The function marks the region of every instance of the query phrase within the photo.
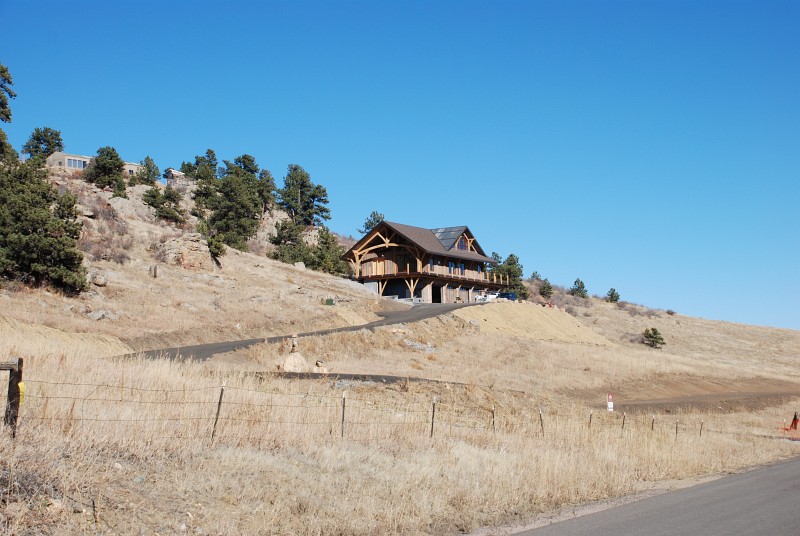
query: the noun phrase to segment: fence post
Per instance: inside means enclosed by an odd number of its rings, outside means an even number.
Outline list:
[[[678,434],[678,430],[679,422],[680,421],[676,420],[675,435],[677,439]]]
[[[541,408],[539,408],[540,425],[543,439],[545,436],[545,431],[544,427],[543,416]]]
[[[432,409],[431,425],[430,434],[431,439],[433,436],[434,430],[434,426],[436,407],[436,401],[437,403],[436,397],[433,398]]]
[[[341,426],[341,438],[344,438],[345,413],[346,405],[346,391],[343,391],[342,396],[342,405]]]
[[[651,427],[651,431],[654,431],[654,429],[655,415],[652,416]]]
[[[624,434],[624,430],[626,418],[626,412],[623,412],[623,417],[621,429],[621,434]]]
[[[7,403],[4,416],[4,425],[10,427],[12,438],[15,438],[21,398],[21,385],[24,390],[24,384],[22,383],[23,365],[23,360],[20,356],[16,362],[0,363],[0,370],[9,370],[9,378],[7,396]]]
[[[222,402],[225,388],[225,382],[223,382],[219,398],[218,405],[214,422],[211,439],[211,444],[213,445],[214,438],[216,433],[217,425],[221,409]]]
[[[700,431],[700,437],[702,437],[703,427],[704,422],[702,421],[701,420]]]
[[[495,406],[496,405],[492,404],[491,411],[492,419],[492,423],[493,433],[497,434],[496,433],[495,416]]]
[[[591,410],[590,412],[588,424],[588,428],[591,429],[593,413]]]

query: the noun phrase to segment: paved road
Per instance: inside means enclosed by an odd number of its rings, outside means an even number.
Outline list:
[[[681,490],[660,495],[540,528],[518,533],[517,536],[682,536],[762,535],[777,536],[796,536],[800,534],[800,458],[744,473],[727,477]]]
[[[285,339],[291,335],[284,335],[265,338],[260,338],[160,349],[150,350],[128,354],[119,357],[142,356],[149,359],[180,359],[206,360],[216,354],[224,353],[266,342],[278,342]],[[299,337],[303,337],[369,329],[386,325],[415,322],[448,313],[458,308],[470,306],[477,304],[418,304],[406,310],[378,313],[382,319],[362,325],[328,329],[297,334]]]

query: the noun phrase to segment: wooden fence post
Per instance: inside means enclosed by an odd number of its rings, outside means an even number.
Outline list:
[[[626,418],[626,412],[623,412],[623,417],[621,429],[621,434],[624,434],[624,430]]]
[[[588,428],[591,429],[592,421],[593,412],[591,411],[590,411],[588,423]]]
[[[431,426],[430,431],[430,435],[431,439],[433,437],[434,429],[435,414],[436,408],[436,397],[433,398],[432,409]]]
[[[346,391],[343,391],[342,396],[342,405],[341,426],[341,438],[344,438],[345,413],[346,403]]]
[[[539,408],[540,425],[543,439],[545,436],[545,431],[544,427],[543,416],[541,408]]]
[[[495,408],[494,404],[492,404],[491,413],[492,419],[492,423],[493,433],[497,434],[496,433],[495,414]]]
[[[20,404],[20,385],[22,381],[23,367],[23,359],[18,357],[16,362],[0,363],[0,370],[9,370],[9,379],[7,395],[7,403],[4,416],[4,425],[10,427],[12,438],[15,438]]]
[[[221,409],[222,402],[225,388],[225,382],[223,382],[220,393],[216,415],[213,426],[211,440],[212,445],[216,433],[217,425]]]
[[[700,431],[700,437],[702,437],[703,427],[704,422],[702,421],[701,420]]]

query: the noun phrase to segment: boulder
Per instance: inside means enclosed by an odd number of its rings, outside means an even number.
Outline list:
[[[307,361],[300,352],[293,352],[286,356],[282,361],[278,363],[278,369],[287,372],[310,372],[310,367]]]

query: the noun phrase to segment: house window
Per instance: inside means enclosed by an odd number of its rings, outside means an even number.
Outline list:
[[[461,236],[458,241],[457,245],[457,249],[462,250],[468,250],[467,241],[464,236]]]
[[[465,264],[463,263],[459,263],[460,276],[461,275],[465,275]]]
[[[429,270],[430,272],[434,272],[434,260],[432,257],[429,262]]]
[[[455,264],[453,261],[449,261],[448,264],[448,273],[451,274],[452,274],[455,266]]]

